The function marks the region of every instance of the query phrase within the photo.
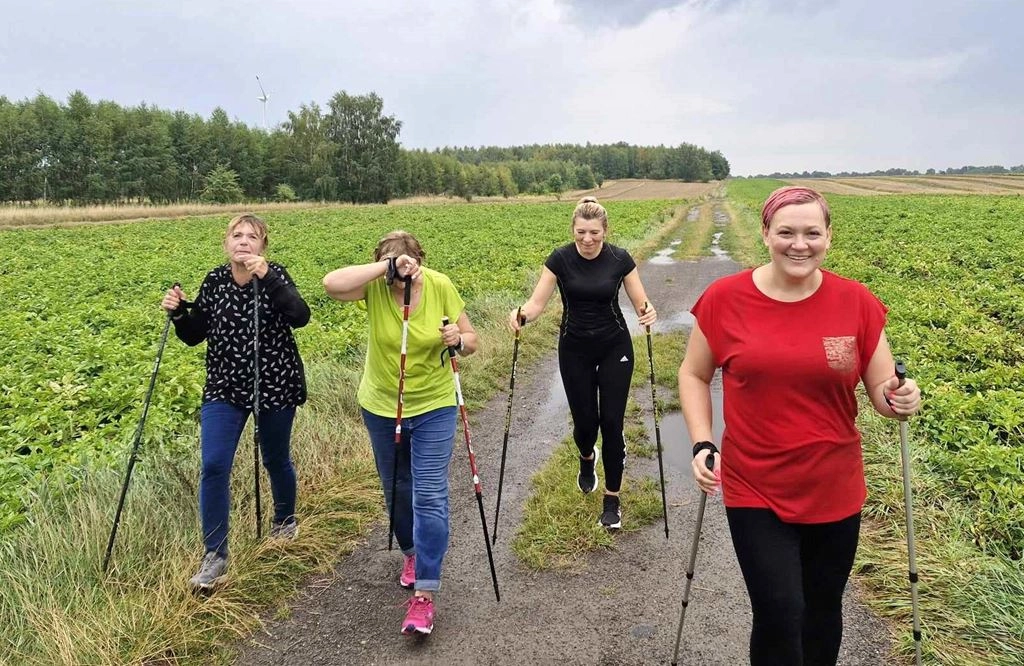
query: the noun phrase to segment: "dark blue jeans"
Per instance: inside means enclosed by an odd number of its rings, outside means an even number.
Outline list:
[[[402,440],[400,445],[395,445],[395,418],[378,416],[362,409],[362,415],[368,431],[387,506],[391,511],[391,489],[396,454],[398,459],[394,525],[396,539],[404,555],[416,554],[416,589],[430,591],[439,590],[442,564],[449,543],[449,497],[448,474],[456,427],[456,406],[441,408],[402,420]]]
[[[250,410],[224,402],[205,402],[201,409],[201,479],[199,497],[200,514],[206,552],[215,551],[226,556],[228,551],[227,540],[230,502],[229,483],[236,449]],[[296,495],[296,476],[290,456],[290,437],[295,411],[295,407],[273,411],[261,411],[259,418],[262,462],[269,476],[274,505],[274,522],[282,522],[294,519]]]

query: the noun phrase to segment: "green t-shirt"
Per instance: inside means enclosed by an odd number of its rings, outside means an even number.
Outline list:
[[[456,406],[455,388],[451,369],[447,362],[441,366],[441,353],[444,347],[439,330],[445,315],[455,324],[463,311],[465,304],[448,277],[425,266],[422,270],[422,291],[418,305],[410,311],[403,404],[403,417],[420,415],[441,407]],[[373,414],[392,418],[396,416],[403,318],[403,308],[395,299],[382,276],[366,285],[365,304],[369,317],[369,337],[364,370],[356,396],[360,406]]]

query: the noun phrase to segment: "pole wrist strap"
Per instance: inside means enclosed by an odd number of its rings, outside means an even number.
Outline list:
[[[717,455],[719,451],[715,444],[709,441],[701,441],[694,444],[692,451],[694,459],[702,450],[708,450]]]

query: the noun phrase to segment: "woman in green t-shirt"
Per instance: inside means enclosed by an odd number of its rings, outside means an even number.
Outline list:
[[[369,338],[364,369],[357,395],[390,513],[393,472],[397,469],[394,498],[394,532],[405,558],[399,584],[415,590],[402,625],[402,634],[429,634],[433,627],[433,594],[439,589],[442,563],[448,546],[449,529],[448,468],[453,449],[457,410],[454,383],[450,369],[438,361],[449,346],[465,357],[477,350],[478,338],[464,310],[465,303],[447,276],[423,266],[425,254],[416,238],[404,231],[392,231],[378,242],[372,263],[340,268],[326,275],[323,282],[328,295],[340,301],[358,301],[369,316]],[[395,444],[405,288],[411,288],[401,426],[401,444]],[[444,317],[455,323],[441,325]]]

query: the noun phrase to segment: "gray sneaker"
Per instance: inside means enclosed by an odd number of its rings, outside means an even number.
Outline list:
[[[274,539],[289,540],[293,540],[297,537],[299,530],[298,523],[294,519],[289,522],[281,522],[283,523],[272,522],[270,533],[270,538]]]
[[[202,591],[208,591],[213,589],[221,584],[226,580],[227,558],[213,551],[206,553],[203,559],[198,573],[191,578],[189,582],[193,590]]]

